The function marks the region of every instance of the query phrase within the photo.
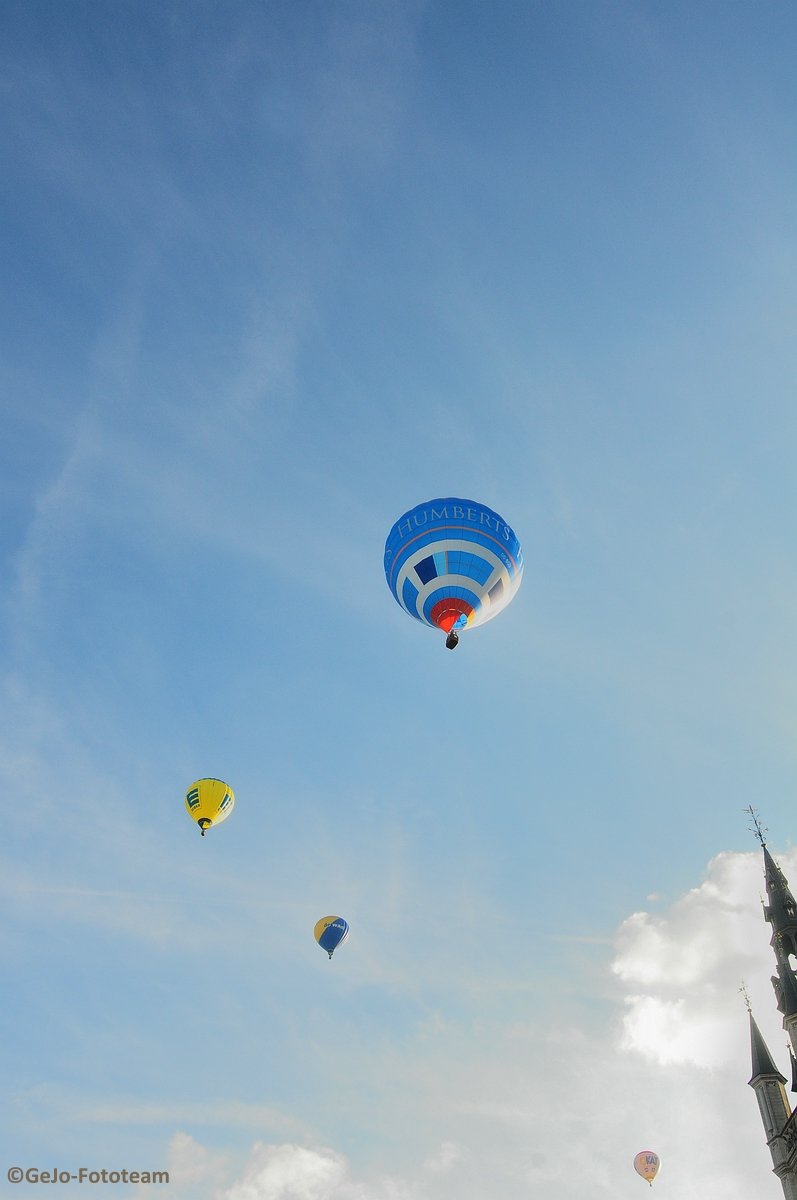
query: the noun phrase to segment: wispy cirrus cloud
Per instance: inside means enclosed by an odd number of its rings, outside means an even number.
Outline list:
[[[302,1122],[266,1104],[246,1102],[233,1098],[174,1099],[167,1101],[151,1101],[116,1093],[112,1095],[90,1095],[52,1084],[41,1084],[16,1097],[17,1104],[23,1106],[39,1119],[55,1120],[73,1125],[117,1125],[125,1127],[170,1124],[178,1126],[221,1127],[268,1130],[273,1134],[303,1138],[310,1132]]]

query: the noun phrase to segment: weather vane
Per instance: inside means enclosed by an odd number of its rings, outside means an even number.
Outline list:
[[[766,845],[766,839],[765,835],[768,831],[767,827],[762,826],[758,812],[750,805],[742,811],[750,815],[752,825],[748,826],[758,839],[763,849]]]
[[[746,985],[743,981],[739,991],[743,996],[748,1013],[752,1015],[752,1008],[750,998],[747,990]]]

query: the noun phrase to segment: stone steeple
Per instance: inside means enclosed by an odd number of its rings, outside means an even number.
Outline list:
[[[777,1080],[785,1089],[786,1079],[778,1070],[751,1011],[749,1013],[751,1044],[752,1074],[748,1085],[754,1088],[758,1080]],[[784,1090],[784,1107],[785,1119],[792,1113]]]
[[[765,878],[767,893],[769,903],[764,908],[765,919],[773,928],[771,943],[777,955],[797,954],[797,905],[782,870],[772,857],[764,842],[763,847]]]
[[[749,1084],[756,1093],[760,1113],[773,1163],[773,1171],[779,1178],[783,1188],[785,1200],[797,1200],[797,1175],[791,1162],[791,1147],[797,1134],[790,1119],[792,1114],[785,1088],[786,1080],[778,1070],[751,1012],[750,1021],[752,1074]]]
[[[777,1068],[755,1021],[745,992],[750,1021],[752,1072],[749,1084],[755,1091],[775,1174],[780,1180],[785,1200],[797,1200],[797,1110],[792,1113],[785,1088],[786,1080]],[[797,978],[791,959],[797,955],[797,905],[782,871],[769,853],[761,824],[754,810],[750,808],[754,829],[763,850],[767,900],[764,906],[764,917],[772,929],[771,944],[775,954],[777,973],[772,979],[778,1007],[793,1050],[797,1050]]]
[[[788,1032],[793,1048],[797,1051],[797,977],[790,957],[797,955],[797,905],[782,870],[773,859],[764,842],[762,842],[766,886],[768,902],[764,907],[764,917],[772,929],[771,944],[775,953],[777,975],[772,977],[778,1008],[782,1015],[784,1029]]]

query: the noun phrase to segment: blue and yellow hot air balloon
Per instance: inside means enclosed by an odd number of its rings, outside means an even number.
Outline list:
[[[660,1168],[660,1161],[659,1157],[655,1152],[648,1150],[638,1152],[634,1159],[634,1167],[637,1173],[652,1186],[653,1181],[656,1177]]]
[[[438,627],[447,634],[446,646],[454,650],[458,641],[458,633],[484,623],[499,613],[512,599],[520,586],[523,570],[523,554],[518,538],[501,516],[477,501],[458,498],[439,498],[419,505],[403,514],[393,526],[386,541],[384,563],[387,582],[396,600],[407,613],[432,628]]]
[[[322,948],[327,951],[331,960],[335,949],[342,944],[349,934],[349,926],[346,920],[338,916],[332,915],[320,919],[314,926],[314,938]]]
[[[203,837],[207,828],[218,824],[226,819],[232,811],[235,801],[233,790],[227,783],[217,779],[205,778],[194,782],[186,793],[185,802],[188,812],[197,823]]]

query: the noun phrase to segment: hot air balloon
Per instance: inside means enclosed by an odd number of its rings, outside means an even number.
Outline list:
[[[206,829],[223,821],[231,814],[235,801],[233,789],[220,779],[206,778],[193,783],[186,794],[185,801],[187,810],[199,826],[203,837]]]
[[[645,1150],[638,1153],[634,1159],[634,1168],[641,1177],[648,1181],[651,1186],[660,1169],[660,1160],[658,1155],[654,1152]]]
[[[349,926],[346,920],[338,916],[331,915],[321,919],[314,925],[314,938],[322,948],[327,951],[331,961],[335,949],[342,944],[349,934]]]
[[[439,628],[447,634],[446,645],[451,650],[457,646],[459,633],[490,620],[510,602],[519,588],[523,571],[522,548],[513,530],[498,514],[477,501],[455,498],[439,498],[419,505],[405,513],[393,526],[386,541],[384,563],[387,582],[396,600],[407,613],[432,628]]]

